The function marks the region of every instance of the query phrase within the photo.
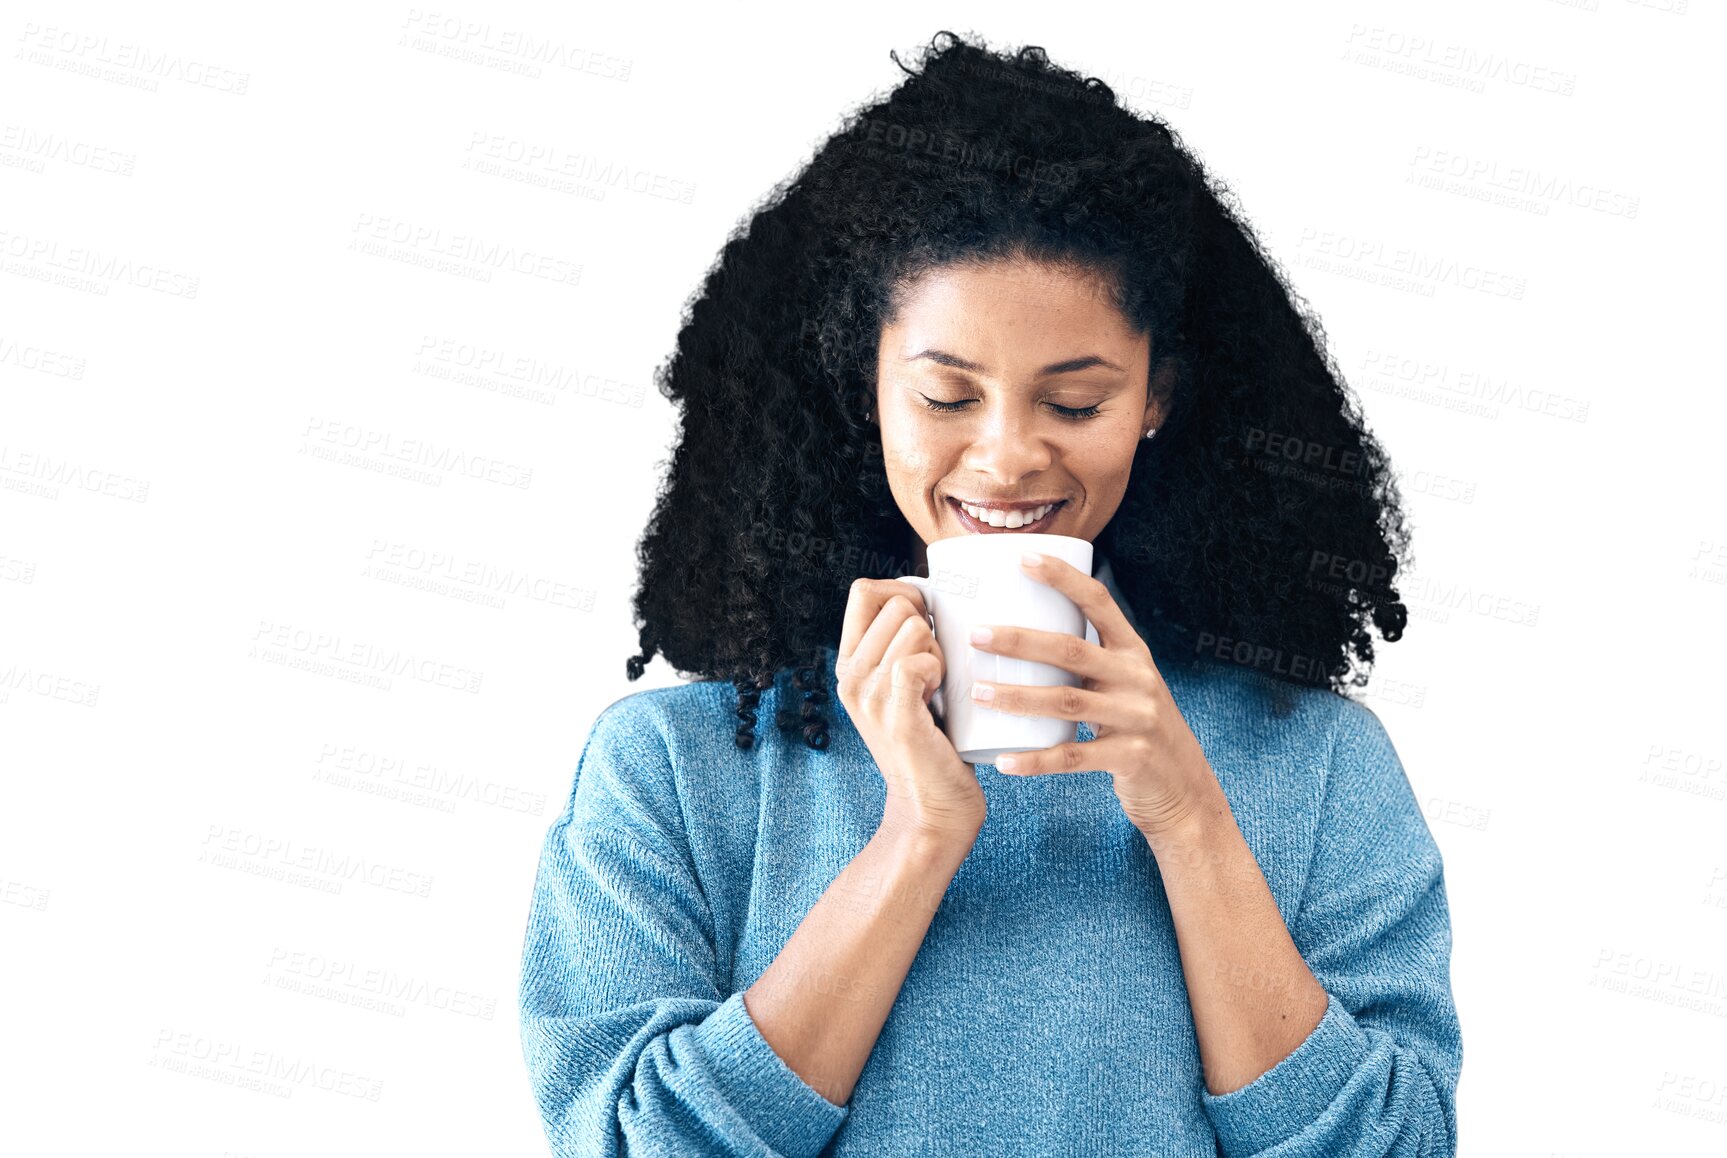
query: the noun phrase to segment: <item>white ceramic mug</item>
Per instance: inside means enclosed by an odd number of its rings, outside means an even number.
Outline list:
[[[943,683],[930,702],[960,757],[973,764],[993,764],[1000,754],[1046,748],[1077,739],[1077,722],[1045,716],[1023,716],[991,709],[971,699],[973,680],[1048,687],[1081,685],[1081,677],[1053,665],[975,649],[969,639],[976,625],[1017,626],[1073,634],[1098,643],[1095,628],[1068,596],[1026,574],[1018,561],[1027,550],[1063,559],[1090,576],[1093,562],[1093,543],[1081,538],[1040,532],[971,534],[940,539],[926,546],[930,575],[896,577],[920,590],[946,664]]]

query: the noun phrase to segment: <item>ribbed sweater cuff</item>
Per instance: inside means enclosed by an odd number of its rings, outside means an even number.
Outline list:
[[[715,1063],[710,1070],[722,1086],[723,1100],[745,1118],[755,1134],[785,1158],[813,1158],[827,1145],[849,1113],[849,1108],[832,1103],[808,1084],[773,1051],[749,1014],[741,990],[727,998],[694,1031],[700,1047]]]
[[[1324,1113],[1371,1050],[1366,1034],[1333,995],[1327,992],[1328,1004],[1322,1019],[1303,1042],[1269,1070],[1244,1087],[1218,1096],[1202,1089],[1202,1101],[1226,1156],[1251,1155],[1303,1132]]]

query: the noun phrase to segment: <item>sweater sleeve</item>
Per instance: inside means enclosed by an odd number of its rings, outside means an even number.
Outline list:
[[[597,720],[580,757],[569,802],[546,836],[537,871],[524,944],[519,1006],[523,1052],[546,1134],[555,1158],[702,1155],[813,1158],[839,1129],[850,1108],[830,1102],[784,1063],[759,1032],[739,993],[720,992],[712,918],[691,858],[668,745],[641,692],[613,703]]]
[[[1449,980],[1451,936],[1441,857],[1395,750],[1376,714],[1361,704],[1341,698],[1315,845],[1301,903],[1290,925],[1292,939],[1329,999],[1321,1021],[1289,1055],[1245,1087],[1218,1095],[1201,1092],[1225,1158],[1453,1158],[1456,1151],[1455,1093],[1461,1065],[1461,1037]]]

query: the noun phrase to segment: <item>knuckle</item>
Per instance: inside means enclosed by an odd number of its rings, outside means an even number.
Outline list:
[[[1062,666],[1072,667],[1078,664],[1082,659],[1088,645],[1086,641],[1076,636],[1065,635],[1060,644]]]
[[[1068,771],[1078,771],[1083,761],[1083,752],[1078,744],[1065,744],[1062,748],[1060,760],[1063,768]]]
[[[1064,687],[1059,695],[1059,707],[1063,713],[1070,716],[1078,714],[1082,708],[1083,697],[1078,689],[1070,687]]]

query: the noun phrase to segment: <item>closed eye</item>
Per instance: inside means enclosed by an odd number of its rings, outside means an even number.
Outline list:
[[[1062,417],[1075,421],[1095,417],[1100,413],[1101,407],[1097,404],[1080,408],[1067,407],[1049,402],[1050,407]],[[959,411],[976,399],[965,399],[953,402],[945,402],[929,398],[920,394],[927,408],[940,413],[950,413]]]

